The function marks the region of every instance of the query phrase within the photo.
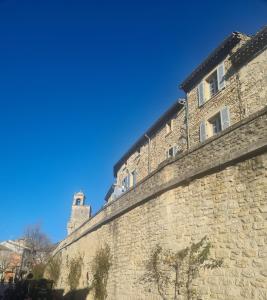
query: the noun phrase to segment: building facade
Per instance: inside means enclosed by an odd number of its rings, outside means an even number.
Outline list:
[[[211,245],[210,252],[211,259],[220,259],[223,265],[214,269],[200,269],[193,283],[195,299],[212,300],[267,300],[267,229],[266,225],[267,203],[267,130],[267,73],[267,26],[254,36],[250,37],[235,32],[231,35],[180,85],[186,94],[186,101],[177,101],[127,152],[114,167],[115,182],[107,193],[105,206],[89,219],[80,220],[74,209],[85,204],[80,197],[75,198],[73,203],[74,223],[78,225],[64,240],[59,243],[52,254],[61,258],[61,268],[57,288],[67,293],[72,289],[68,281],[70,270],[70,261],[81,259],[81,272],[76,292],[77,296],[84,292],[84,299],[91,300],[96,299],[94,291],[88,288],[94,284],[95,272],[92,263],[107,244],[110,250],[111,261],[106,288],[107,300],[158,300],[163,299],[156,284],[146,285],[142,279],[147,272],[147,263],[159,245],[167,253],[178,253],[207,237]],[[174,299],[175,276],[172,284],[165,289],[165,299]],[[184,288],[179,289],[179,294],[176,298],[180,300],[189,299],[185,281]],[[169,269],[166,275],[175,275]],[[161,269],[165,271],[166,265]]]
[[[172,157],[181,155],[195,146],[220,133],[224,130],[266,106],[267,102],[267,51],[266,47],[267,33],[267,26],[252,37],[236,32],[231,34],[183,81],[180,87],[186,94],[185,99],[180,99],[145,132],[140,138],[123,156],[114,166],[114,172],[115,182],[111,187],[106,195],[105,200],[109,202],[119,197],[159,167],[161,163]]]
[[[15,278],[20,278],[21,274],[26,273],[29,271],[27,263],[30,256],[30,249],[26,245],[25,239],[19,239],[17,240],[8,240],[0,243],[0,280],[6,282],[13,282]]]

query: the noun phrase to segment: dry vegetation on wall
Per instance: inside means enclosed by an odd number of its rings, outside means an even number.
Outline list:
[[[52,279],[55,285],[56,285],[60,276],[60,273],[62,260],[60,255],[56,255],[56,256],[50,258],[48,262],[46,268],[46,272],[47,276],[51,281]]]
[[[83,259],[79,254],[77,258],[72,258],[69,263],[69,272],[68,277],[67,279],[70,290],[73,291],[77,289],[81,275],[83,262]]]
[[[193,282],[199,275],[200,268],[213,269],[222,265],[222,260],[210,258],[210,251],[211,245],[206,236],[201,241],[177,252],[174,252],[168,249],[164,249],[158,245],[154,248],[146,264],[146,271],[140,282],[148,286],[155,285],[160,296],[163,300],[172,299],[177,300],[180,295],[185,295],[187,300],[191,300],[198,296],[198,292],[193,287]],[[172,290],[172,295],[169,294]]]
[[[94,291],[94,299],[99,300],[103,300],[107,298],[107,284],[108,280],[109,270],[111,266],[111,257],[110,248],[106,243],[105,246],[100,248],[96,251],[95,257],[93,258],[92,265],[93,280],[92,284],[90,288]]]
[[[37,264],[33,266],[32,267],[32,271],[31,271],[33,275],[33,278],[37,280],[44,278],[45,268],[46,270],[46,264],[44,263],[41,263]]]

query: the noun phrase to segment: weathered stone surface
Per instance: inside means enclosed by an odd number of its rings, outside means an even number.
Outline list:
[[[223,265],[218,269],[200,271],[200,277],[193,284],[201,300],[228,300],[267,300],[267,228],[266,224],[267,214],[267,107],[267,52],[266,47],[251,59],[237,68],[232,64],[230,52],[224,59],[225,73],[225,86],[199,107],[197,92],[197,83],[187,94],[188,111],[183,109],[173,117],[173,130],[167,133],[164,125],[151,139],[150,148],[147,142],[136,153],[132,154],[117,172],[119,185],[125,176],[133,171],[137,171],[137,184],[115,200],[111,201],[90,220],[74,230],[67,238],[60,243],[54,253],[60,253],[62,257],[62,267],[58,288],[69,290],[67,279],[70,259],[79,255],[83,257],[82,274],[78,288],[86,288],[93,278],[92,269],[92,260],[98,248],[106,242],[111,248],[112,260],[107,289],[108,299],[117,300],[154,300],[161,299],[155,286],[147,287],[140,283],[140,278],[144,275],[146,262],[156,244],[173,251],[182,249],[206,236],[210,239],[212,245],[211,254],[213,258],[223,258]],[[231,126],[214,135],[209,135],[203,143],[199,145],[200,123],[204,120],[211,130],[210,120],[221,111],[224,106],[229,109]],[[183,151],[171,159],[166,159],[166,150],[175,144]],[[150,149],[150,167],[152,172],[148,173],[148,155]],[[244,39],[232,52],[240,48],[245,41]],[[203,74],[205,81],[216,69],[209,74]],[[186,299],[184,289],[179,299]],[[88,299],[93,299],[93,295],[89,294]],[[188,145],[184,142],[189,137]],[[185,124],[188,116],[188,126]]]
[[[73,257],[80,255],[84,256],[80,288],[84,288],[92,278],[91,263],[97,249],[105,243],[109,244],[113,258],[107,287],[108,299],[118,300],[133,299],[160,299],[155,287],[147,288],[139,282],[145,271],[145,263],[155,245],[159,243],[166,248],[178,250],[183,248],[207,235],[213,246],[211,253],[213,257],[223,258],[223,265],[220,269],[201,271],[201,278],[196,281],[196,288],[202,299],[236,299],[266,299],[267,278],[266,274],[267,234],[265,216],[260,208],[266,206],[267,184],[266,180],[267,160],[266,147],[267,141],[266,122],[266,109],[228,129],[224,134],[208,141],[203,145],[196,147],[182,156],[169,161],[120,198],[108,205],[90,220],[60,243],[55,251],[62,254],[62,270],[58,287],[67,290],[68,261]],[[227,144],[228,152],[218,149],[211,160],[209,155],[218,144]],[[238,192],[236,186],[246,186],[245,192]],[[253,139],[245,133],[251,130],[255,132]],[[87,299],[94,299],[91,294]],[[240,138],[239,144],[234,142]],[[180,299],[186,299],[181,295]],[[165,174],[169,175],[167,180]]]

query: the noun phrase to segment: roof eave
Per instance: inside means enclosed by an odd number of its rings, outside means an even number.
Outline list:
[[[237,45],[245,35],[239,32],[233,32],[214,50],[211,53],[194,71],[180,84],[180,88],[187,92],[198,82],[203,75],[203,74],[208,72],[229,54],[230,50],[232,50],[235,45]]]
[[[184,106],[183,101],[185,101],[185,99],[180,99],[174,103],[154,124],[135,142],[132,146],[122,157],[114,166],[113,170],[113,174],[115,178],[117,177],[117,173],[119,169],[128,158],[139,148],[144,144],[147,139],[147,136],[152,137],[150,136],[158,130],[159,130],[163,123],[167,121],[169,119],[177,112],[181,110]]]
[[[230,58],[233,64],[237,67],[241,66],[244,62],[245,63],[260,52],[267,47],[267,25],[266,25],[259,31],[237,51],[233,54],[232,54]]]

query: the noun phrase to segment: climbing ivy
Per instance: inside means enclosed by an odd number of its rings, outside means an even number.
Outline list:
[[[68,280],[68,284],[70,288],[71,291],[76,290],[78,286],[81,275],[82,269],[82,258],[80,255],[76,258],[72,258],[69,263],[69,272],[67,280]]]
[[[107,285],[109,272],[111,265],[111,255],[109,246],[106,243],[105,245],[97,250],[92,262],[92,266],[93,280],[91,288],[94,292],[94,299],[99,300],[103,300],[107,298]]]
[[[179,295],[183,294],[186,295],[187,300],[191,300],[198,293],[193,287],[193,280],[198,277],[201,268],[212,269],[217,268],[222,265],[222,260],[210,258],[210,252],[211,244],[206,236],[197,243],[194,243],[190,246],[176,252],[172,251],[169,249],[163,249],[159,244],[153,249],[149,258],[146,263],[146,271],[140,281],[143,284],[156,286],[158,292],[162,299],[172,299],[177,300]],[[172,291],[173,295],[169,295],[170,291]]]

